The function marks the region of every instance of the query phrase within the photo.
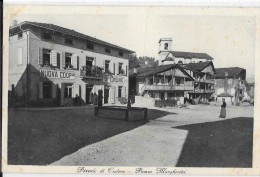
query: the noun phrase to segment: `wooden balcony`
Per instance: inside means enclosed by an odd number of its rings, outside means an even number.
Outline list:
[[[150,90],[155,91],[162,91],[177,90],[181,90],[185,91],[194,90],[194,87],[189,85],[190,86],[184,85],[186,86],[182,85],[145,85],[143,89],[143,90],[147,90],[150,91],[148,90],[152,91]]]
[[[192,92],[197,93],[214,93],[215,91],[215,89],[196,89]]]

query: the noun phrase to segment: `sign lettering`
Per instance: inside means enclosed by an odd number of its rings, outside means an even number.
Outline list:
[[[75,73],[70,71],[64,71],[52,70],[40,69],[40,77],[52,78],[63,79],[75,79]]]

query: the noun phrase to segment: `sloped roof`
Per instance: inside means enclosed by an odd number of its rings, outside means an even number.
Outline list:
[[[180,65],[176,64],[170,64],[168,65],[162,65],[154,67],[138,68],[137,69],[137,73],[133,73],[133,69],[131,70],[129,74],[130,74],[130,77],[136,76],[139,77],[146,77],[156,74],[166,71],[170,69],[177,68],[181,70],[184,74],[193,80],[194,80]]]
[[[222,93],[218,95],[216,96],[218,97],[233,97],[233,96],[227,93]]]
[[[234,78],[238,76],[244,69],[245,72],[245,69],[237,67],[230,67],[228,68],[217,68],[215,69],[216,73],[215,78],[217,79],[221,78],[225,78],[225,73],[228,73],[228,78]]]
[[[194,71],[201,71],[209,65],[211,64],[214,70],[214,67],[212,63],[212,61],[205,61],[207,62],[202,62],[194,63],[184,64],[183,67]]]
[[[162,62],[167,61],[174,61],[173,58],[169,57],[165,58],[167,59],[162,60]]]
[[[52,30],[65,34],[70,35],[72,36],[81,38],[94,42],[109,46],[120,49],[126,51],[134,53],[135,52],[128,49],[112,44],[98,39],[84,34],[82,33],[77,32],[77,31],[66,28],[52,24],[44,23],[33,22],[25,21],[21,23],[13,27],[10,28],[13,28],[19,26],[21,24],[21,25],[25,24],[29,24],[34,25],[39,27],[44,28],[51,30]]]
[[[206,59],[213,60],[213,58],[206,53],[200,53],[188,52],[174,51],[170,51],[170,52],[174,57],[187,58],[195,58]]]

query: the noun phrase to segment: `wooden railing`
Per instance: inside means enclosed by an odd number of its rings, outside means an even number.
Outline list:
[[[184,85],[186,86],[182,85],[145,85],[143,89],[144,90],[194,90],[194,87],[189,85],[188,86]]]

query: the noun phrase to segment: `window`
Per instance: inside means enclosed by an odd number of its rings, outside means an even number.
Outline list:
[[[119,69],[118,73],[120,74],[124,74],[123,70],[122,66],[123,68],[123,63],[119,63]]]
[[[94,48],[94,46],[92,42],[87,42],[87,48],[93,50]]]
[[[51,35],[45,32],[42,34],[42,36],[43,38],[49,40],[51,39]]]
[[[18,33],[18,39],[21,39],[23,37],[23,33],[21,32],[22,33]]]
[[[106,60],[105,61],[105,73],[109,73],[110,72],[109,69],[110,61]]]
[[[105,48],[105,52],[107,53],[111,53],[111,50],[107,48]]]
[[[51,82],[43,82],[43,98],[51,98],[52,96],[52,87]]]
[[[184,63],[180,60],[179,59],[178,64],[182,64]]]
[[[165,43],[164,45],[164,49],[167,50],[168,50],[168,43]]]
[[[121,51],[119,51],[118,54],[119,56],[123,56],[123,52]]]
[[[90,57],[86,57],[86,66],[91,67],[92,67],[94,58]]]
[[[43,49],[43,66],[50,66],[51,56],[51,50],[47,49]]]
[[[72,84],[65,84],[64,91],[64,98],[72,98]]]
[[[122,86],[119,86],[118,89],[118,98],[121,98],[122,96]]]
[[[65,37],[65,44],[73,45],[73,40],[70,38],[69,37]]]
[[[65,68],[72,68],[73,67],[72,64],[72,54],[70,53],[65,53]]]
[[[18,53],[17,51],[18,59],[18,65],[22,65],[23,61],[23,52],[22,48],[18,48]]]

